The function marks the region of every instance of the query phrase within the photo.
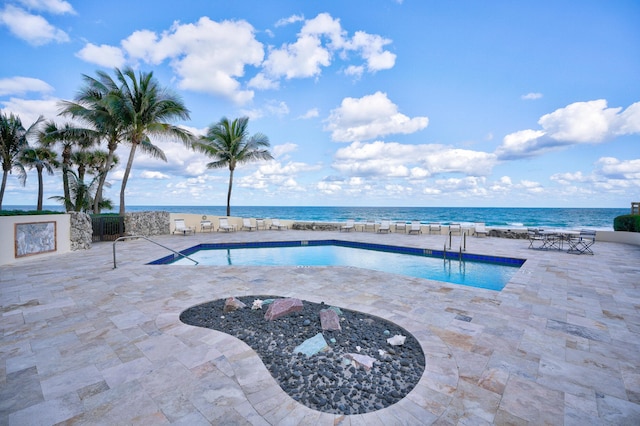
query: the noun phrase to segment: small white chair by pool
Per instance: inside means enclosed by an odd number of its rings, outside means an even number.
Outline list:
[[[214,229],[213,226],[212,222],[208,220],[204,220],[200,222],[200,226],[201,232],[207,231],[211,232]]]
[[[341,225],[340,232],[344,231],[347,232],[349,232],[355,229],[355,224],[354,220],[347,220],[346,224],[342,226]]]
[[[485,237],[488,236],[488,231],[486,230],[485,223],[475,223],[474,226],[475,231],[475,235],[476,237],[483,236]]]
[[[410,234],[414,233],[419,234],[423,233],[422,232],[421,227],[421,223],[418,221],[412,221],[408,232]]]
[[[391,231],[390,228],[390,221],[388,220],[383,220],[382,219],[381,224],[378,230],[378,233],[382,233],[383,232],[388,233]]]
[[[261,229],[266,230],[266,223],[264,219],[256,219],[256,229],[259,230]]]
[[[248,218],[243,218],[243,225],[242,227],[243,231],[245,229],[249,231],[256,230],[257,228],[257,226],[256,225],[252,225],[251,220]]]
[[[441,224],[439,223],[431,223],[428,225],[429,229],[429,234],[441,234]]]
[[[407,224],[405,221],[395,222],[395,228],[396,232],[400,232],[401,229],[402,233],[406,233],[407,228]]]
[[[462,230],[461,225],[460,223],[451,223],[449,226],[449,231],[452,235],[455,234],[461,235]]]
[[[193,228],[186,226],[185,221],[184,219],[175,219],[174,222],[175,225],[173,233],[180,233],[186,236],[186,235],[190,233],[194,233],[195,230]]]
[[[275,229],[273,228],[280,230],[284,229],[288,229],[288,226],[280,223],[279,219],[272,219],[272,222],[270,226],[270,229]]]
[[[228,219],[226,218],[219,218],[219,226],[218,231],[224,231],[229,232],[236,231],[236,229],[235,225],[232,225],[228,223]]]

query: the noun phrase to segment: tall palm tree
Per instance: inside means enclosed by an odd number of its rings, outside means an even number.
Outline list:
[[[228,167],[230,172],[227,199],[227,216],[230,216],[230,203],[233,181],[234,168],[239,164],[260,160],[274,159],[272,155],[267,149],[270,145],[268,137],[261,133],[257,133],[252,136],[248,135],[248,117],[237,118],[231,122],[224,116],[220,121],[209,128],[205,137],[195,144],[194,148],[216,159],[206,165],[209,169]]]
[[[28,129],[25,129],[19,117],[13,114],[7,115],[4,113],[0,113],[0,160],[2,163],[3,174],[0,189],[0,211],[2,208],[2,203],[5,191],[8,174],[15,168],[18,172],[20,180],[23,185],[26,183],[26,172],[20,160],[20,155],[25,148],[28,147],[28,137],[37,131],[40,124],[43,120],[43,117],[39,117]]]
[[[43,171],[46,171],[48,174],[53,175],[54,169],[59,166],[59,162],[57,160],[57,154],[48,148],[40,146],[41,147],[27,147],[23,149],[20,155],[20,162],[23,167],[35,168],[38,175],[38,188],[37,211],[42,211],[43,207]]]
[[[107,157],[103,165],[102,172],[99,176],[93,207],[93,214],[100,213],[103,191],[108,173],[112,168],[116,159],[115,152],[121,142],[125,140],[125,130],[124,125],[113,110],[113,104],[109,102],[109,93],[120,91],[119,87],[105,71],[97,71],[97,79],[83,74],[84,84],[75,98],[75,102],[65,101],[60,102],[62,109],[61,115],[67,115],[79,120],[95,129],[107,143]]]
[[[190,147],[193,140],[191,133],[168,122],[177,119],[189,119],[189,111],[179,97],[162,88],[151,72],[147,73],[140,72],[137,78],[132,68],[127,68],[122,71],[116,68],[115,73],[119,86],[118,90],[109,92],[107,96],[107,101],[116,117],[120,120],[124,127],[126,135],[131,147],[121,186],[119,215],[125,215],[125,192],[127,183],[132,167],[136,151],[138,147],[166,161],[166,157],[161,149],[151,143],[150,136],[172,140],[178,140]]]
[[[39,142],[46,147],[50,147],[58,143],[62,144],[62,173],[65,211],[70,211],[74,209],[69,187],[69,174],[71,163],[71,158],[74,153],[75,146],[82,151],[98,141],[99,133],[91,129],[75,127],[72,123],[66,123],[61,128],[54,121],[50,121],[45,124],[45,128],[39,133]]]

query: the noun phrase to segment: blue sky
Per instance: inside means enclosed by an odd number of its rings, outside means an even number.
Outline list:
[[[199,134],[222,117],[250,116],[249,131],[267,134],[275,160],[241,165],[235,173],[232,205],[625,207],[640,198],[640,3],[636,1],[435,1],[419,0],[307,1],[119,1],[7,0],[0,7],[0,36],[4,59],[0,68],[0,109],[18,114],[28,126],[39,114],[62,123],[66,120],[57,116],[59,99],[71,100],[80,87],[82,75],[129,65],[140,71],[152,71],[160,83],[179,94],[191,112],[191,120],[180,124]],[[206,170],[208,159],[173,142],[155,141],[167,153],[167,163],[138,154],[127,187],[127,205],[225,205],[228,169]],[[3,205],[36,205],[37,177],[33,170],[22,188],[14,174],[10,178]],[[117,203],[123,169],[112,171],[106,196]],[[59,174],[45,179],[45,197],[63,194]],[[126,144],[116,151],[124,164],[129,151]]]

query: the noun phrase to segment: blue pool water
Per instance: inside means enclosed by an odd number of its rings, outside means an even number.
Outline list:
[[[342,266],[363,268],[385,272],[494,290],[501,290],[517,271],[523,260],[464,254],[465,260],[459,261],[459,253],[447,253],[448,259],[444,259],[443,252],[415,249],[378,245],[329,241],[235,244],[202,244],[182,252],[202,265],[217,266]],[[151,263],[160,264],[194,265],[190,260],[183,258],[175,259],[171,255]]]

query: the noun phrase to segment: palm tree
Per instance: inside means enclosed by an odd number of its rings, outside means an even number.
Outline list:
[[[2,161],[2,171],[3,169],[2,183],[0,187],[0,211],[2,208],[2,202],[5,191],[8,174],[15,168],[18,172],[21,183],[24,185],[26,181],[26,173],[20,159],[20,155],[25,148],[28,147],[28,137],[36,131],[43,120],[43,117],[39,117],[28,129],[25,129],[19,117],[12,114],[8,116],[4,113],[0,113],[0,161]]]
[[[234,168],[239,164],[260,160],[269,160],[274,158],[267,149],[270,145],[268,137],[261,133],[257,133],[252,136],[248,135],[248,116],[235,119],[231,122],[224,116],[219,122],[209,128],[206,135],[198,143],[194,144],[195,148],[214,158],[216,160],[207,164],[208,168],[217,168],[228,167],[230,171],[227,200],[227,216],[230,216],[230,203],[233,181]]]
[[[124,126],[124,130],[131,147],[122,182],[120,196],[120,216],[125,214],[125,190],[132,166],[136,151],[139,146],[151,154],[166,161],[166,157],[161,149],[151,143],[150,136],[172,140],[180,140],[189,148],[193,140],[191,133],[167,122],[176,119],[189,119],[189,112],[179,97],[162,88],[154,77],[152,72],[146,73],[141,72],[137,78],[132,68],[127,68],[122,71],[115,68],[116,78],[120,84],[117,91],[110,91],[106,97],[111,110]]]
[[[74,147],[76,146],[82,150],[87,148],[93,144],[98,140],[98,133],[90,129],[79,128],[70,123],[65,123],[64,127],[60,127],[54,122],[50,121],[46,123],[44,130],[39,133],[39,142],[46,147],[50,147],[59,142],[62,146],[62,173],[65,211],[69,211],[73,210],[73,202],[70,194],[68,173],[70,172],[71,158],[74,153]]]
[[[75,98],[75,102],[61,101],[62,110],[61,115],[67,115],[80,120],[95,129],[107,143],[107,156],[102,168],[102,172],[99,176],[93,207],[93,214],[99,214],[102,202],[103,189],[106,184],[107,175],[116,160],[115,152],[121,142],[125,139],[124,126],[117,116],[109,99],[109,93],[119,91],[119,87],[105,71],[97,71],[97,79],[83,74],[84,84]]]
[[[44,169],[48,174],[53,175],[54,169],[59,166],[56,153],[49,149],[44,147],[25,147],[20,154],[20,162],[22,167],[36,168],[38,176],[38,188],[37,211],[41,211],[43,208],[43,179],[42,174]]]

